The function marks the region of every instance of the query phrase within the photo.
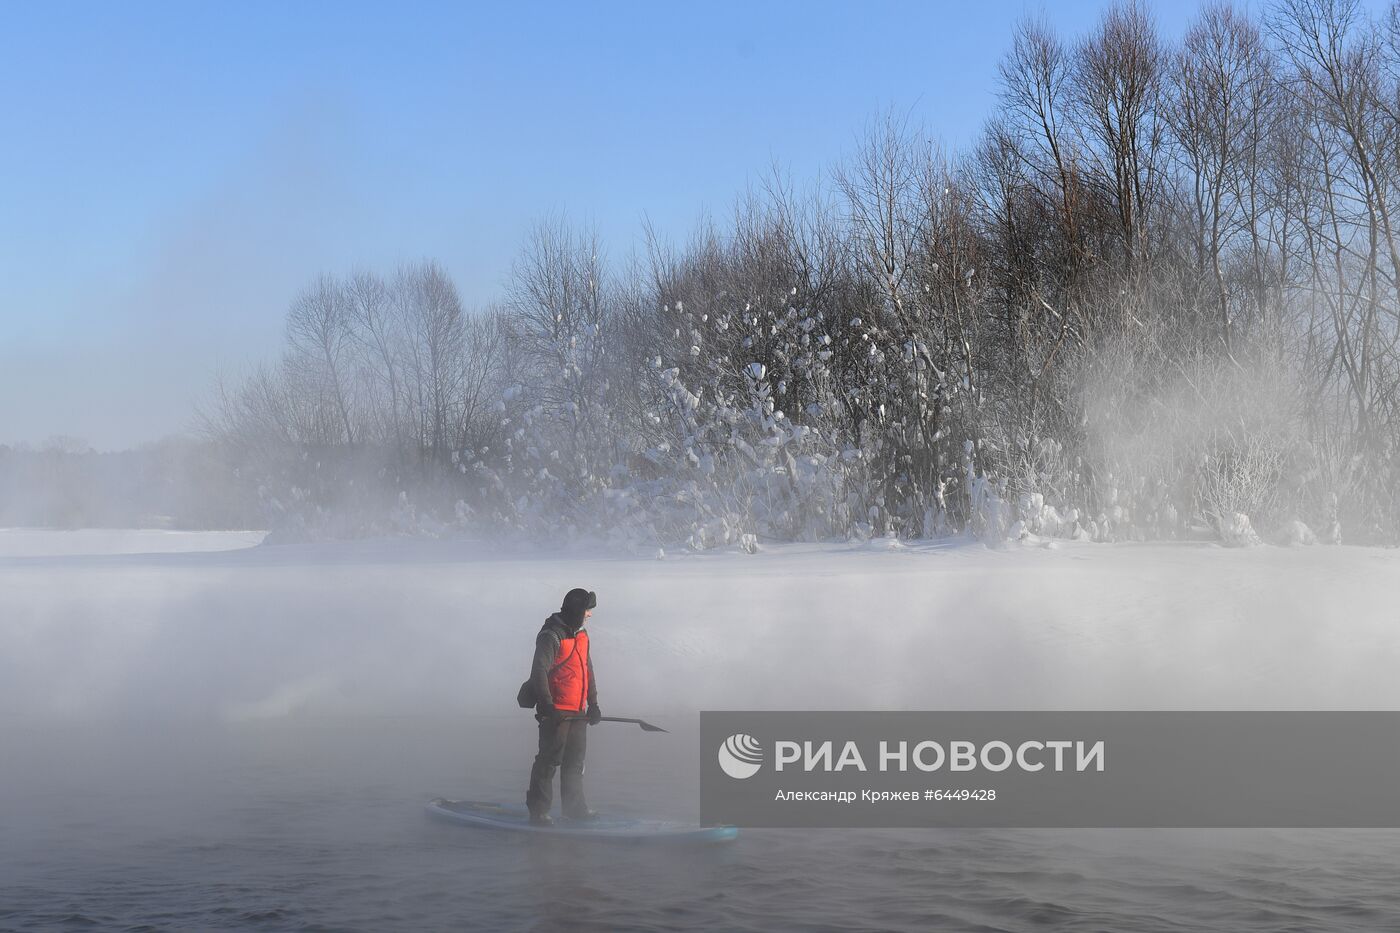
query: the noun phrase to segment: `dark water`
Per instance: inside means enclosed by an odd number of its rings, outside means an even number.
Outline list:
[[[677,850],[497,834],[429,820],[421,805],[435,795],[519,799],[532,750],[532,722],[522,718],[254,724],[200,728],[170,725],[10,729],[0,734],[0,925],[5,930],[791,930],[1400,931],[1400,831],[744,831],[736,845],[705,850]],[[695,722],[681,722],[665,737],[607,725],[591,730],[588,783],[591,805],[615,813],[694,820],[697,806]]]

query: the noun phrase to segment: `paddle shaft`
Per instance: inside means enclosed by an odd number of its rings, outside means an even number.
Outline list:
[[[661,732],[669,731],[640,719],[633,718],[602,716],[599,721],[606,722],[615,722],[635,724],[641,727],[644,731]],[[586,715],[564,717],[568,720],[588,720]]]

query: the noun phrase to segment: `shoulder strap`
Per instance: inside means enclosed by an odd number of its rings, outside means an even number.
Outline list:
[[[561,659],[554,663],[550,670],[551,675],[571,659],[577,649],[577,638],[572,638],[569,653]],[[560,641],[562,645],[562,639]]]

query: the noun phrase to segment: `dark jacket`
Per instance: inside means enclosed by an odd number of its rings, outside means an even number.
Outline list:
[[[537,710],[542,713],[553,710],[552,693],[549,681],[549,673],[555,662],[563,638],[572,637],[582,626],[575,628],[570,626],[558,612],[547,619],[538,634],[530,679],[537,702]],[[587,664],[587,706],[597,705],[597,694],[590,649]]]

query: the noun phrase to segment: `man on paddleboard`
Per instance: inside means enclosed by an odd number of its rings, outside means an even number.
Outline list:
[[[571,820],[590,820],[598,815],[587,807],[582,789],[587,727],[601,721],[587,632],[584,626],[597,604],[595,593],[578,587],[567,592],[560,610],[546,620],[538,635],[528,688],[534,697],[539,733],[538,753],[532,767],[526,802],[532,824],[549,826],[554,773],[559,769],[563,816]]]

